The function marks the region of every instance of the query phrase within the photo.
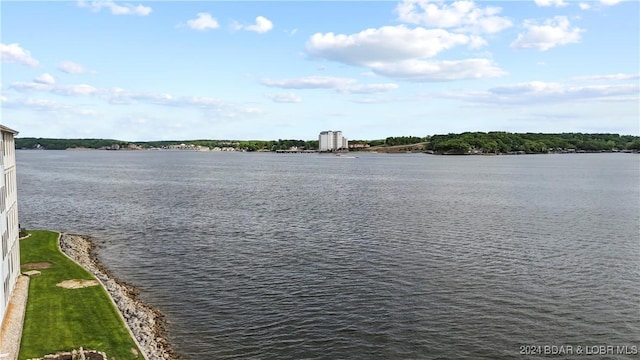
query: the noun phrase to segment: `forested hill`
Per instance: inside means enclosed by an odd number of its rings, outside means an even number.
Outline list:
[[[640,136],[608,134],[562,133],[555,134],[533,133],[483,132],[466,132],[459,134],[435,135],[422,137],[410,136],[392,137],[374,140],[350,140],[350,147],[355,150],[385,151],[385,148],[401,151],[403,145],[407,145],[406,151],[426,151],[441,154],[512,153],[584,152],[619,151],[640,151]],[[16,138],[16,149],[37,149],[58,150],[80,148],[116,150],[126,149],[169,148],[176,147],[190,149],[197,147],[212,148],[223,148],[248,151],[265,151],[284,150],[293,147],[309,150],[317,150],[318,140],[262,140],[250,141],[228,140],[200,140],[133,142],[109,139],[63,139],[41,138]]]
[[[78,148],[96,149],[103,148],[117,148],[113,145],[119,145],[116,147],[128,146],[129,143],[124,141],[108,139],[69,139],[47,138],[39,138],[28,137],[24,138],[15,138],[15,145],[17,149],[36,149],[59,150]]]
[[[137,150],[155,148],[178,148],[182,149],[205,148],[222,148],[249,151],[255,151],[264,150],[269,151],[290,149],[292,147],[296,147],[308,149],[318,149],[318,140],[280,140],[263,141],[259,140],[253,141],[223,140],[175,140],[163,141],[131,142],[109,139],[74,139],[40,138],[26,137],[24,138],[15,138],[16,148],[21,149],[35,149],[54,150],[77,149],[91,149],[120,150],[124,149]]]
[[[529,133],[485,132],[466,132],[459,134],[434,135],[429,138],[427,149],[436,153],[457,153],[461,154],[472,153],[536,153],[559,152],[586,152],[619,151],[627,150],[636,151],[640,150],[640,136],[608,134],[561,133],[557,134]]]

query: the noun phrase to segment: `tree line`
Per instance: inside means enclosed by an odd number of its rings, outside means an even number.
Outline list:
[[[458,134],[435,135],[422,137],[411,136],[389,137],[385,139],[367,140],[352,140],[351,143],[367,144],[372,147],[377,146],[392,146],[425,143],[425,149],[435,153],[465,154],[470,153],[511,153],[515,152],[534,153],[541,153],[563,151],[584,151],[591,152],[623,150],[640,151],[640,136],[599,133],[559,133],[555,134],[539,133],[477,132],[465,132]],[[16,138],[16,149],[39,149],[58,150],[78,148],[101,149],[115,149],[132,147],[139,148],[162,148],[180,144],[210,147],[231,147],[237,150],[250,151],[264,151],[287,150],[293,147],[306,150],[318,150],[318,140],[304,140],[288,139],[266,140],[185,140],[131,142],[109,139],[62,139],[30,137],[26,138]]]
[[[289,139],[267,140],[269,141],[257,140],[242,141],[236,140],[175,140],[163,141],[131,142],[109,139],[66,139],[25,137],[25,138],[15,138],[16,149],[39,149],[54,150],[77,149],[85,148],[90,149],[119,149],[132,147],[145,149],[158,148],[165,148],[181,144],[213,148],[218,147],[230,147],[237,150],[250,151],[264,151],[287,150],[293,147],[297,147],[301,149],[313,150],[318,149],[318,140],[301,140]]]
[[[72,148],[86,148],[95,149],[111,147],[117,145],[120,147],[125,147],[129,145],[129,142],[110,139],[69,139],[47,138],[39,138],[27,137],[25,138],[15,138],[15,145],[17,149],[37,149],[62,150]]]
[[[459,134],[432,135],[426,148],[437,153],[456,153],[460,154],[473,153],[539,153],[571,151],[599,152],[604,151],[629,150],[636,151],[640,150],[640,137],[636,136],[602,133],[604,134],[564,133],[553,134],[537,133],[477,132],[467,132]]]

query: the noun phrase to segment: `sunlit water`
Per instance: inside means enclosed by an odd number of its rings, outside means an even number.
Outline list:
[[[210,153],[155,151],[17,151],[20,223],[27,228],[42,228],[93,235],[99,246],[101,260],[119,277],[141,288],[144,299],[167,315],[172,345],[187,359],[253,358],[258,359],[505,359],[519,357],[522,345],[640,345],[640,162],[637,154],[611,154],[504,156],[452,156],[360,154],[358,158],[311,154]]]

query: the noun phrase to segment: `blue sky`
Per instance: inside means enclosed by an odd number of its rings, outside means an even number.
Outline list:
[[[96,1],[1,1],[1,124],[18,130],[23,137],[110,138],[132,141],[179,139],[315,139],[321,130],[341,130],[349,139],[373,139],[406,135],[416,136],[465,131],[553,132],[607,132],[640,135],[640,1],[603,0],[599,1],[543,0],[517,1],[466,1],[406,0],[402,1],[288,1],[232,2]]]

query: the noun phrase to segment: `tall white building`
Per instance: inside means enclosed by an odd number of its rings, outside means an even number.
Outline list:
[[[6,310],[20,272],[19,230],[17,200],[15,149],[14,137],[18,132],[0,125],[0,225],[1,247],[0,259],[2,265],[0,269],[0,278],[3,282],[2,291],[2,296],[0,296],[0,324],[4,319]]]
[[[348,142],[347,138],[343,136],[341,131],[322,131],[319,136],[319,151],[334,151],[344,149],[348,149]]]

